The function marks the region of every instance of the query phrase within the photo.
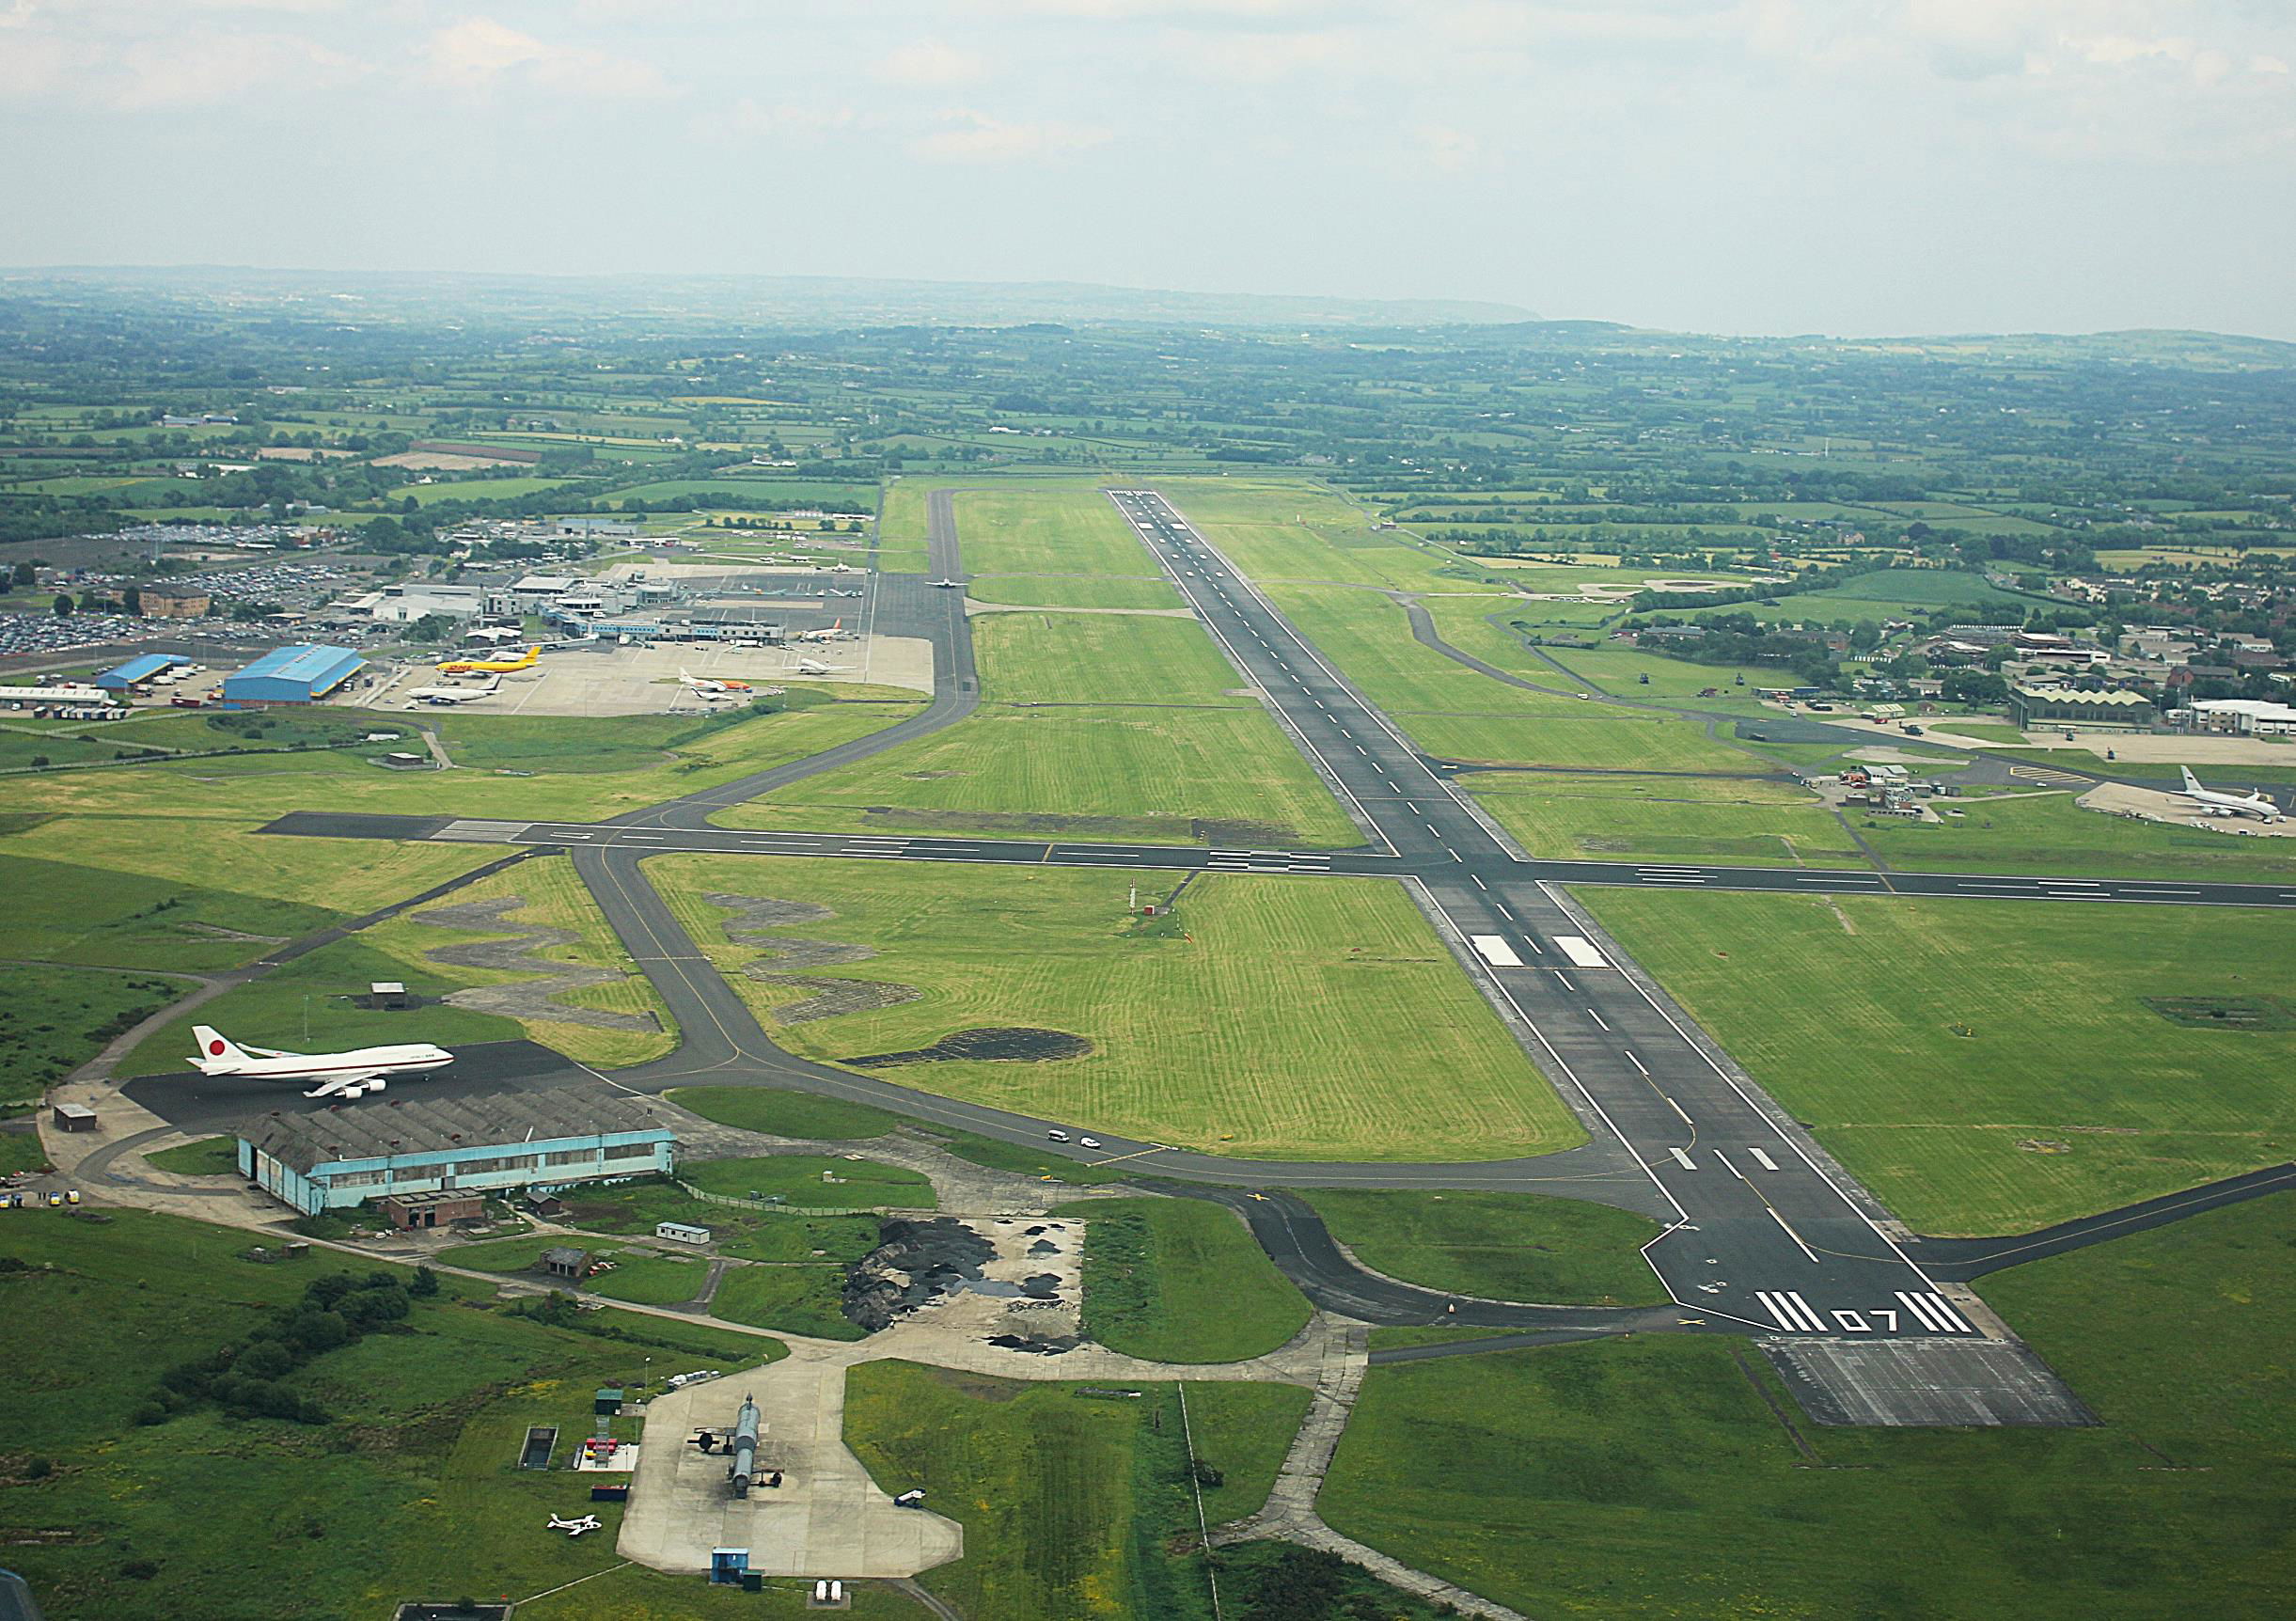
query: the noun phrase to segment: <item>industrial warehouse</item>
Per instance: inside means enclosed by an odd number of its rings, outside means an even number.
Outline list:
[[[467,1192],[546,1191],[601,1179],[666,1173],[674,1166],[676,1133],[647,1107],[602,1091],[570,1088],[458,1099],[421,1098],[310,1113],[275,1113],[239,1129],[238,1162],[242,1174],[307,1216],[403,1195]]]

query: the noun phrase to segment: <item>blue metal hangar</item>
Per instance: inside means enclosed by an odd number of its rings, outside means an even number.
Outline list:
[[[161,653],[149,653],[129,660],[96,676],[94,685],[107,690],[119,691],[135,689],[175,667],[190,665],[190,659],[179,655]]]
[[[666,1173],[674,1168],[676,1132],[653,1108],[601,1090],[572,1087],[472,1098],[415,1098],[270,1115],[238,1128],[241,1173],[305,1214],[354,1206],[367,1201],[414,1193],[549,1191],[583,1182]]]
[[[331,694],[365,666],[367,661],[353,649],[317,645],[289,645],[275,650],[223,681],[223,707],[230,708],[247,704],[310,704]]]

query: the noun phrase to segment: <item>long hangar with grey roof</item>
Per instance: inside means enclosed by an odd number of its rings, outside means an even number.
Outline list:
[[[676,1135],[660,1110],[599,1089],[569,1088],[477,1098],[419,1098],[266,1116],[239,1129],[238,1160],[243,1175],[307,1215],[352,1206],[390,1194],[454,1190],[552,1189],[586,1181],[668,1172],[674,1167]]]

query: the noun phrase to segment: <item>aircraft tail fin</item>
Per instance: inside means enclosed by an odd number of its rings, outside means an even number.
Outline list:
[[[208,1062],[244,1062],[250,1059],[249,1054],[212,1027],[197,1025],[194,1033],[199,1047],[198,1062],[203,1065]]]
[[[2202,791],[2201,785],[2188,765],[2180,767],[2183,788],[2188,793],[2196,793]]]

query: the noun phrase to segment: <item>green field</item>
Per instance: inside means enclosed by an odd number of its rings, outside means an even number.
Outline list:
[[[1374,531],[1371,513],[1328,490],[1297,480],[1257,482],[1245,479],[1158,479],[1155,485],[1214,546],[1253,579],[1345,582],[1392,588],[1455,589],[1462,579],[1482,581],[1490,572],[1402,530]]]
[[[1222,1206],[1186,1197],[1096,1201],[1070,1208],[1086,1220],[1083,1263],[1084,1328],[1089,1336],[1110,1349],[1159,1362],[1225,1362],[1262,1355],[1284,1344],[1307,1323],[1313,1308],[1278,1270],[1240,1220]]]
[[[1987,1279],[1983,1292],[2106,1422],[2096,1429],[1840,1429],[1807,1424],[1760,1358],[1731,1339],[1665,1336],[1372,1369],[1318,1505],[1333,1527],[1526,1613],[1542,1616],[1739,1618],[2028,1616],[2037,1621],[2272,1615],[2282,1612],[2290,1571],[2286,1506],[2296,1482],[2287,1355],[2296,1319],[2281,1280],[2296,1232],[2296,1200],[2281,1195]]]
[[[143,1156],[149,1163],[160,1170],[183,1175],[233,1175],[238,1172],[237,1140],[229,1136],[218,1136],[197,1141]]]
[[[319,1045],[420,1039],[441,1043],[506,1039],[522,1033],[593,1066],[622,1065],[661,1056],[675,1047],[674,1028],[641,1031],[605,1029],[550,1017],[501,1015],[458,1006],[426,1006],[411,1012],[363,1009],[345,999],[376,980],[398,981],[417,996],[440,997],[464,989],[528,984],[543,973],[435,963],[431,952],[511,936],[523,925],[564,930],[579,938],[540,951],[543,962],[561,961],[621,973],[621,980],[558,993],[565,1004],[669,1022],[656,994],[615,939],[566,858],[545,857],[526,861],[441,899],[441,906],[523,897],[527,905],[506,915],[502,929],[452,929],[418,921],[420,906],[293,961],[165,1026],[137,1047],[120,1067],[123,1077],[180,1070],[194,1020],[230,1030],[236,1038],[304,1051]]]
[[[794,1139],[849,1141],[879,1137],[901,1125],[900,1117],[870,1106],[770,1088],[720,1086],[674,1089],[664,1095],[672,1103],[712,1121],[747,1130]]]
[[[364,754],[347,751],[256,753],[93,771],[58,772],[0,779],[0,811],[120,820],[113,839],[174,843],[204,823],[258,826],[293,805],[404,813],[590,819],[637,809],[789,762],[893,724],[911,713],[916,695],[904,693],[892,701],[809,699],[782,713],[706,722],[668,715],[596,718],[454,715],[430,719],[458,770],[401,773],[371,765]],[[407,731],[402,716],[362,711],[378,730]],[[327,847],[317,841],[265,840],[275,853],[282,843]]]
[[[967,573],[974,574],[1154,574],[1154,563],[1109,498],[1096,486],[1032,481],[1002,488],[961,490],[952,500],[961,552]]]
[[[0,963],[0,1097],[33,1096],[99,1053],[108,1041],[195,987],[187,981],[147,973],[71,968],[34,963]]]
[[[1611,1305],[1664,1303],[1668,1297],[1638,1251],[1660,1234],[1659,1225],[1637,1215],[1580,1201],[1501,1192],[1456,1191],[1442,1193],[1321,1189],[1304,1195],[1332,1234],[1366,1266],[1390,1277],[1464,1296],[1535,1303]]]
[[[1965,814],[1933,825],[1879,817],[1854,817],[1854,824],[1885,862],[1918,872],[2030,873],[2142,878],[2170,883],[2194,879],[2271,883],[2296,875],[2296,841],[2253,837],[2132,820],[2082,809],[2070,794],[1956,805]]]
[[[706,1282],[707,1265],[700,1260],[660,1253],[650,1249],[584,1243],[592,1263],[610,1263],[614,1269],[583,1279],[571,1286],[637,1304],[661,1306],[680,1303],[699,1294]],[[542,1279],[540,1258],[545,1250],[567,1242],[556,1235],[535,1234],[451,1246],[438,1253],[441,1263],[480,1270]]]
[[[1124,704],[1130,703],[1254,708],[1252,700],[1226,696],[1243,681],[1199,623],[1189,620],[1149,616],[1011,613],[977,617],[972,626],[985,698],[996,703]]]
[[[1197,1457],[1219,1471],[1227,1484],[1204,1494],[1203,1519],[1236,1518],[1263,1502],[1307,1402],[1307,1391],[1286,1386],[1189,1384],[1185,1424],[1175,1385],[1140,1385],[1140,1399],[1092,1399],[1076,1385],[1016,1383],[889,1361],[857,1365],[848,1376],[845,1435],[881,1489],[922,1488],[928,1507],[964,1524],[965,1558],[921,1575],[922,1584],[964,1615],[1007,1621],[1079,1621],[1091,1617],[1210,1621],[1214,1613],[1201,1556],[1190,1548],[1200,1519],[1188,1475],[1190,1433]]]
[[[1467,773],[1456,779],[1534,857],[1609,859],[1706,860],[1749,865],[1863,866],[1866,861],[1834,813],[1801,787],[1770,780],[1493,773]]]
[[[1608,928],[1791,1113],[1915,1231],[1936,1234],[2015,1233],[2286,1159],[2296,1135],[2296,1029],[2196,1029],[2163,1016],[2147,999],[2189,998],[2238,1006],[2296,1003],[2296,968],[2278,913],[2214,907],[2089,906],[2011,901],[1656,893],[1588,889],[1580,896]]]
[[[977,576],[970,580],[967,595],[975,602],[1002,605],[1136,609],[1161,609],[1184,607],[1183,598],[1167,581],[1145,573],[1149,566],[1144,556],[1139,572],[1132,574],[1010,574]]]
[[[977,833],[987,837],[1109,839],[1146,842],[1349,847],[1364,839],[1278,725],[1255,709],[1007,708],[991,706],[958,725],[853,766],[810,778],[770,795],[716,813],[721,826],[830,830]]]
[[[779,1026],[775,1037],[794,1051],[826,1062],[918,1050],[958,1030],[1026,1026],[1079,1035],[1093,1045],[1090,1055],[1050,1062],[953,1061],[909,1063],[872,1072],[906,1086],[1219,1153],[1301,1157],[1485,1157],[1555,1148],[1580,1141],[1580,1129],[1397,887],[1342,879],[1204,875],[1191,884],[1172,919],[1153,922],[1127,915],[1125,876],[1067,867],[981,868],[667,856],[647,863],[658,889],[696,941],[763,1015],[816,991],[743,973],[761,950],[726,940],[726,911],[700,899],[713,891],[825,905],[836,917],[787,927],[794,937],[870,946],[875,957],[832,968],[833,978],[897,983],[924,993],[906,1004]]]
[[[680,1177],[706,1192],[731,1197],[759,1199],[781,1198],[794,1206],[820,1209],[863,1209],[883,1206],[904,1209],[933,1209],[936,1202],[930,1181],[920,1172],[863,1160],[801,1156],[772,1156],[736,1158],[686,1160],[678,1166]]]
[[[401,1331],[375,1334],[314,1360],[291,1380],[338,1416],[323,1425],[226,1417],[212,1405],[148,1426],[129,1419],[167,1367],[244,1339],[251,1325],[298,1300],[311,1278],[340,1270],[373,1272],[380,1263],[318,1255],[280,1266],[242,1261],[249,1234],[139,1212],[113,1210],[102,1223],[41,1213],[0,1224],[0,1253],[33,1269],[0,1273],[0,1353],[27,1399],[9,1435],[8,1527],[71,1530],[54,1543],[18,1535],[5,1562],[28,1580],[51,1621],[101,1621],[143,1614],[286,1621],[315,1615],[383,1615],[406,1598],[506,1594],[520,1602],[585,1576],[595,1578],[534,1606],[534,1613],[581,1621],[701,1621],[802,1614],[803,1587],[780,1582],[763,1596],[733,1595],[620,1563],[611,1545],[620,1509],[602,1504],[605,1534],[575,1544],[539,1531],[547,1513],[570,1511],[568,1476],[514,1468],[527,1425],[557,1424],[563,1438],[589,1432],[592,1389],[639,1381],[648,1361],[739,1366],[782,1354],[776,1342],[613,1311],[573,1314],[556,1325],[482,1307],[485,1289],[448,1277],[435,1300],[417,1300]],[[885,1618],[916,1614],[906,1599],[862,1590],[855,1613]]]

